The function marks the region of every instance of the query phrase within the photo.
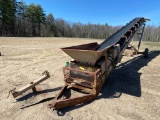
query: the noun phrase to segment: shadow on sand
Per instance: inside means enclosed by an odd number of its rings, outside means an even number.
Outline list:
[[[47,89],[36,92],[38,93],[33,93],[33,92],[26,95],[15,100],[19,101],[17,102],[27,100],[30,98],[34,97],[38,95],[41,95],[47,93],[53,94],[52,93],[61,89],[63,87],[56,87],[58,88],[51,89]],[[22,109],[30,107],[41,103],[49,101],[54,99],[56,97],[51,97],[43,99],[41,101],[25,106],[21,107],[20,109]]]
[[[19,103],[19,101],[23,101],[28,99],[32,97],[34,97],[38,95],[40,95],[46,93],[57,91],[61,89],[63,87],[56,87],[58,88],[48,89],[43,90],[36,92],[38,93],[33,93],[33,92],[26,95],[17,99],[16,99]]]
[[[157,56],[160,55],[160,51],[151,51],[149,54],[149,58],[143,58],[143,55],[136,57],[117,66],[116,69],[111,72],[106,81],[107,81],[104,87],[101,92],[103,94],[99,96],[97,97],[99,98],[117,98],[121,96],[122,94],[123,93],[138,97],[141,97],[141,84],[140,77],[142,73],[138,72],[141,68],[147,66],[147,64]]]

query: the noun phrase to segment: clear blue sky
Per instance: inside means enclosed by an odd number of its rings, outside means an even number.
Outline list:
[[[107,23],[110,25],[124,25],[131,20],[136,17],[145,17],[151,19],[151,21],[147,24],[154,25],[160,25],[160,0],[24,0],[27,5],[31,4],[32,3],[36,4],[40,4],[44,10],[46,14],[52,13],[55,18],[62,18],[67,21],[72,22],[90,23],[96,24],[98,23],[103,24]]]

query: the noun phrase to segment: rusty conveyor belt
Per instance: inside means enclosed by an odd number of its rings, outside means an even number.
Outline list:
[[[107,39],[103,42],[102,42],[97,50],[98,51],[100,51],[111,46],[116,44],[120,39],[123,35],[124,37],[124,35],[127,31],[131,29],[131,27],[132,27],[138,22],[141,20],[143,20],[144,23],[145,21],[145,19],[141,17],[137,18],[136,18],[131,21],[127,24],[125,25],[127,26],[122,27],[122,28],[112,35]]]

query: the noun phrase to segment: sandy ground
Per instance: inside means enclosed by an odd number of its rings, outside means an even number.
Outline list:
[[[144,59],[143,56],[128,57],[124,57],[121,62],[115,70],[111,72],[104,87],[99,95],[96,100],[90,102],[85,104],[69,108],[64,109],[60,111],[54,111],[46,107],[52,101],[42,101],[49,97],[54,97],[63,85],[63,76],[62,67],[65,66],[66,61],[70,61],[72,59],[62,51],[58,48],[64,47],[86,43],[95,42],[101,43],[101,40],[88,39],[54,38],[10,38],[0,37],[0,51],[2,55],[0,59],[0,120],[60,120],[66,119],[68,120],[73,119],[77,120],[81,119],[90,120],[98,120],[102,119],[107,120],[127,120],[131,119],[142,120],[156,120],[160,119],[160,63],[160,44],[142,43],[142,50],[146,47],[150,47],[150,53],[148,59]],[[8,99],[7,98],[9,90],[16,88],[20,88],[25,85],[31,81],[36,79],[41,76],[41,73],[45,70],[49,70],[51,77],[47,80],[39,85],[37,86],[42,90],[41,94],[33,94],[31,90],[20,96],[19,98],[15,99],[10,95]],[[57,113],[61,113],[61,115]]]

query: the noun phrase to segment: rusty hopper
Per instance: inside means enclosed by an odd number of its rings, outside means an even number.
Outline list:
[[[95,42],[93,43],[86,44],[75,46],[62,48],[62,50],[75,60],[78,61],[86,63],[95,64],[100,58],[108,49],[108,47],[107,47],[104,49],[100,51],[97,51],[97,48],[99,48],[99,45]]]

